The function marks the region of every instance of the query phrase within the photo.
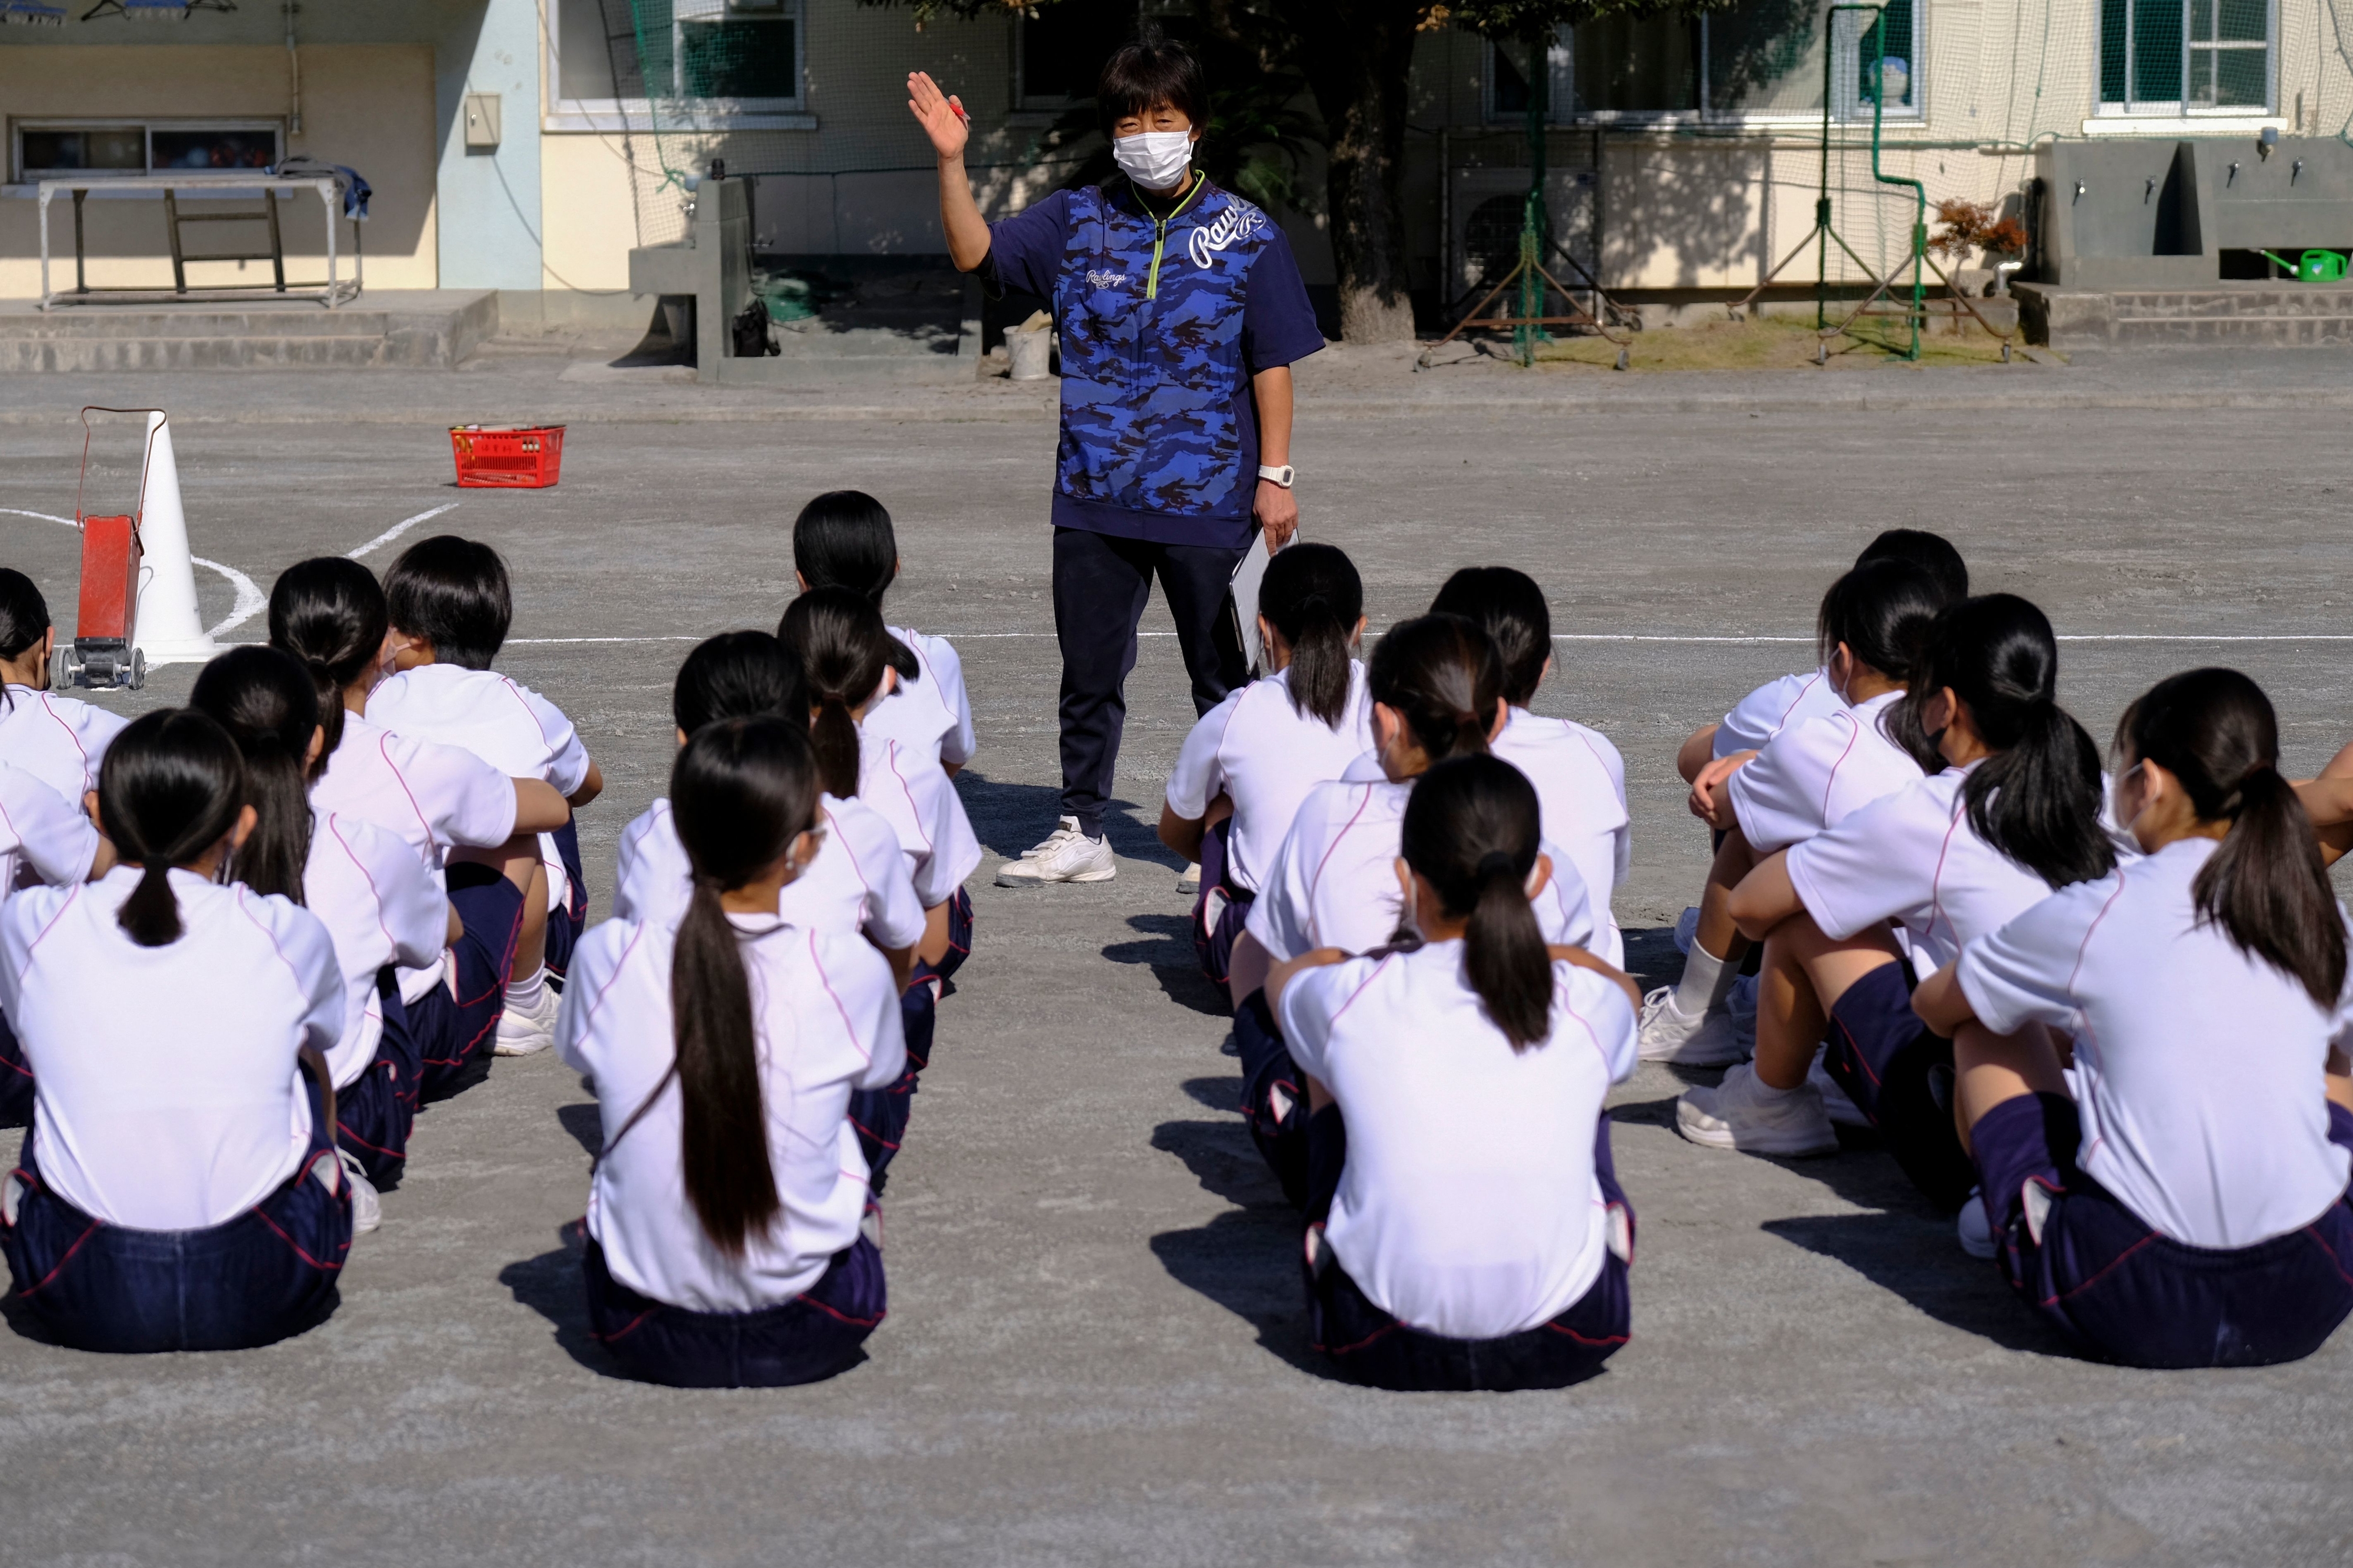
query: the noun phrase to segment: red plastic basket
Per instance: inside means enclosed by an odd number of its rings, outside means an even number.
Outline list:
[[[558,482],[565,426],[488,426],[477,425],[449,427],[459,488],[546,488]]]

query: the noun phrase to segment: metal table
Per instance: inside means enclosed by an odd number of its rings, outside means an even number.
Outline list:
[[[256,294],[316,300],[330,310],[356,297],[362,290],[363,259],[355,242],[352,278],[338,278],[337,227],[344,180],[334,174],[274,175],[256,171],[205,171],[184,174],[93,178],[49,178],[37,181],[41,257],[41,310],[61,305],[122,301],[248,298]],[[106,196],[159,196],[165,202],[175,285],[170,289],[114,287],[91,289],[86,282],[82,205],[92,191]],[[286,282],[276,196],[305,187],[314,190],[321,198],[326,222],[328,277],[323,282]],[[270,234],[270,250],[263,252],[188,257],[182,250],[179,225],[190,222],[267,222]],[[54,195],[71,192],[75,223],[75,287],[68,291],[50,289],[49,210]],[[273,282],[187,288],[185,266],[192,261],[259,259],[273,262]],[[266,210],[257,213],[180,215],[176,196],[185,191],[215,197],[262,197]]]

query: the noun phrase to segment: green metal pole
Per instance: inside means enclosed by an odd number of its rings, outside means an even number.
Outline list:
[[[1829,172],[1836,13],[1847,7],[1834,6],[1825,15],[1825,41],[1819,185],[1815,214],[1818,251],[1817,287],[1817,332],[1827,328],[1827,247],[1831,231],[1831,204],[1829,183]]]
[[[1879,9],[1879,20],[1873,30],[1874,46],[1869,79],[1874,106],[1872,147],[1872,171],[1875,181],[1911,187],[1915,195],[1915,211],[1910,235],[1911,261],[1913,275],[1907,359],[1916,362],[1921,356],[1921,322],[1925,313],[1925,184],[1919,180],[1888,175],[1880,169],[1884,90],[1883,68],[1885,35],[1883,7]]]
[[[1533,367],[1535,347],[1541,334],[1534,321],[1543,314],[1544,287],[1539,268],[1543,237],[1549,231],[1544,194],[1549,88],[1549,39],[1537,30],[1528,35],[1528,131],[1530,149],[1531,184],[1524,209],[1524,224],[1520,240],[1521,289],[1521,321],[1514,330],[1515,346],[1523,367]]]

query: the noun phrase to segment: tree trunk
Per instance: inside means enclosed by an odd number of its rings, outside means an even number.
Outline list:
[[[1420,5],[1416,0],[1288,0],[1281,7],[1301,43],[1294,56],[1306,77],[1326,126],[1328,223],[1338,274],[1343,339],[1350,342],[1406,342],[1415,336],[1407,271],[1407,238],[1402,186],[1410,68]]]

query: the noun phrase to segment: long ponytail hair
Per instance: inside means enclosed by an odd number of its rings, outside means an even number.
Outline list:
[[[311,675],[291,657],[273,647],[257,646],[234,648],[213,659],[199,674],[189,698],[189,708],[214,719],[236,742],[244,764],[244,803],[256,809],[257,823],[236,858],[236,878],[257,892],[281,896],[303,904],[303,881],[314,825],[307,792],[306,752],[319,724],[317,698]]]
[[[691,896],[674,941],[670,989],[677,1076],[681,1101],[681,1162],[686,1193],[712,1246],[728,1258],[741,1258],[748,1237],[765,1226],[781,1208],[771,1160],[751,987],[737,933],[719,900],[773,866],[813,824],[817,806],[816,769],[806,733],[786,718],[765,716],[716,721],[694,731],[677,757],[669,788],[675,825],[691,868]]]
[[[1405,621],[1392,627],[1377,645],[1366,673],[1370,698],[1398,712],[1410,737],[1434,763],[1451,756],[1485,754],[1504,685],[1501,662],[1492,640],[1474,624],[1458,616],[1433,614]]]
[[[2103,788],[2098,746],[2056,700],[2057,647],[2049,620],[2037,606],[2015,595],[1997,594],[1965,600],[1942,611],[1932,625],[1904,706],[1920,734],[1927,735],[1923,716],[1936,694],[1948,688],[1968,709],[1979,737],[1993,752],[1971,771],[1962,789],[1971,826],[1982,840],[2034,872],[2054,889],[2106,875],[2115,867],[2114,845],[2100,825]]]
[[[2116,750],[2130,763],[2155,763],[2179,779],[2200,821],[2228,821],[2228,831],[2192,884],[2200,921],[2219,925],[2237,947],[2295,978],[2318,1006],[2333,1010],[2343,993],[2348,963],[2346,929],[2307,816],[2296,794],[2277,771],[2277,722],[2273,706],[2257,683],[2236,670],[2209,667],[2168,677],[2132,703],[2119,721]]]
[[[851,711],[875,699],[887,668],[906,679],[918,668],[913,655],[887,631],[877,605],[862,595],[842,587],[814,588],[794,599],[784,616],[776,636],[798,658],[809,702],[816,710],[809,731],[824,788],[838,798],[848,799],[856,795],[860,771],[860,733]]]
[[[132,721],[110,744],[100,767],[99,785],[100,824],[122,863],[142,867],[142,877],[116,916],[120,925],[139,946],[161,947],[179,940],[185,928],[166,874],[172,868],[193,861],[227,835],[237,822],[244,798],[244,768],[235,741],[210,717],[186,708],[151,711]]]
[[[0,658],[13,662],[43,639],[52,625],[44,597],[28,575],[11,568],[0,568]],[[0,701],[12,708],[14,695],[5,695]]]
[[[325,770],[343,734],[345,711],[343,692],[360,679],[380,655],[389,624],[385,595],[371,569],[346,557],[330,556],[301,561],[281,573],[272,586],[268,611],[269,644],[301,662],[313,682],[324,744],[311,771],[313,778]]]
[[[1301,542],[1277,552],[1268,564],[1260,589],[1257,609],[1292,647],[1286,681],[1293,710],[1336,730],[1345,714],[1352,682],[1350,642],[1363,613],[1363,589],[1359,574],[1345,552],[1330,544]]]
[[[1534,788],[1517,769],[1493,756],[1463,756],[1437,764],[1415,782],[1402,821],[1400,852],[1409,868],[1430,883],[1449,918],[1468,918],[1463,959],[1464,978],[1480,997],[1491,1019],[1517,1052],[1545,1041],[1549,1033],[1553,979],[1550,955],[1525,890],[1539,852],[1540,808]]]

